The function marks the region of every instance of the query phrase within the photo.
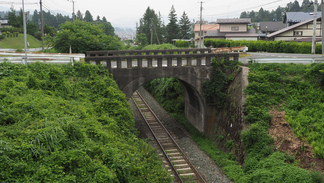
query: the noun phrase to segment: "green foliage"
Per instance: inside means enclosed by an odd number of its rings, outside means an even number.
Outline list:
[[[212,61],[213,70],[212,74],[211,79],[204,82],[203,85],[203,89],[204,95],[208,104],[217,106],[218,108],[222,108],[224,105],[226,101],[227,97],[227,88],[229,84],[230,80],[230,78],[226,75],[227,71],[232,72],[238,67],[239,63],[236,61],[226,61],[222,60],[218,61],[214,58]]]
[[[158,156],[153,148],[145,142],[137,138],[134,124],[134,120],[125,96],[119,89],[112,77],[104,67],[83,63],[77,63],[73,65],[59,65],[38,63],[25,65],[15,64],[5,62],[0,64],[0,163],[0,182],[142,182],[170,182],[170,176],[163,168]]]
[[[178,20],[177,19],[177,15],[174,6],[172,5],[170,12],[168,16],[169,22],[166,27],[166,33],[167,31],[166,38],[166,42],[171,43],[172,43],[172,39],[178,39],[179,37],[180,29],[178,23],[177,25]]]
[[[287,114],[286,118],[293,129],[295,134],[300,138],[306,138],[314,149],[314,153],[323,158],[324,153],[323,146],[323,139],[321,134],[323,134],[324,115],[324,93],[317,83],[321,75],[320,71],[324,66],[321,64],[306,65],[286,64],[250,64],[249,84],[246,90],[248,97],[246,103],[246,122],[251,124],[250,129],[242,132],[241,136],[247,152],[247,156],[244,169],[245,175],[238,182],[321,182],[321,177],[316,173],[307,171],[299,168],[292,164],[293,159],[280,152],[273,152],[272,144],[273,140],[268,133],[269,124],[271,117],[268,111],[274,106],[280,106],[280,109],[285,110]]]
[[[164,42],[165,33],[164,32],[165,30],[161,16],[157,15],[154,10],[149,7],[148,7],[145,12],[143,16],[140,20],[138,29],[137,30],[137,35],[141,34],[146,36],[146,40],[151,44],[155,44],[162,43]],[[151,36],[152,38],[152,43],[151,42]],[[140,39],[142,40],[137,40],[140,41],[145,39]],[[154,33],[153,34],[153,35],[150,34]]]
[[[142,48],[142,50],[155,50],[170,49],[177,49],[177,47],[171,44],[163,43],[165,44],[153,45],[148,45]]]
[[[64,53],[68,53],[71,45],[73,53],[85,53],[86,51],[103,50],[116,50],[121,49],[123,45],[117,37],[107,36],[100,25],[96,25],[86,21],[82,22],[79,20],[77,20],[73,22],[66,22],[60,26],[61,30],[56,35],[53,42],[53,47],[58,51]]]
[[[139,45],[144,46],[148,45],[148,40],[145,34],[143,33],[139,34],[137,34],[136,39]]]
[[[179,40],[175,42],[175,46],[181,48],[188,48],[189,46],[189,42],[187,41],[181,40]]]
[[[243,46],[247,46],[250,52],[258,52],[263,51],[263,52],[284,53],[291,53],[310,54],[311,52],[311,47],[312,47],[311,43],[301,42],[303,43],[296,42],[274,41],[265,41],[261,40],[255,41],[251,41],[241,40],[237,41],[221,39],[205,39],[203,44],[207,47],[212,47],[216,48],[221,47],[230,47]],[[319,44],[317,45],[316,46],[316,53],[321,54],[321,45]]]
[[[40,36],[40,39],[35,35],[39,32],[38,29],[37,25],[33,23],[27,23],[27,34],[31,35],[35,37],[40,40],[41,38]]]
[[[179,26],[180,32],[179,36],[181,36],[178,38],[185,39],[189,39],[194,37],[193,26],[189,19],[187,14],[184,11],[179,21]]]
[[[192,138],[207,155],[221,167],[222,167],[223,172],[228,176],[228,178],[236,182],[237,181],[244,175],[244,173],[241,167],[235,160],[232,153],[225,153],[217,147],[217,146],[213,141],[206,137],[194,127],[193,127],[183,114],[178,114],[174,113],[170,115],[176,120],[185,126],[186,130],[190,133]],[[229,144],[231,144],[231,141],[229,141]]]
[[[247,176],[242,177],[238,182],[283,182],[288,183],[303,182],[307,183],[308,181],[309,183],[313,182],[313,180],[311,175],[308,171],[286,163],[286,158],[285,154],[279,152],[275,152],[266,158],[263,159],[257,163],[256,164],[253,168],[247,172]]]
[[[178,80],[174,78],[160,78],[152,81],[146,84],[145,83],[145,88],[150,92],[161,105],[164,109],[171,113],[183,113],[184,109],[184,94],[182,86],[179,80]]]

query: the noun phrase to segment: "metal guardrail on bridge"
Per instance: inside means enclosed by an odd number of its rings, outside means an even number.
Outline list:
[[[238,60],[239,56],[239,53],[215,53],[210,49],[173,49],[171,50],[143,50],[121,51],[88,51],[85,58],[86,62],[90,63],[106,65],[107,69],[114,69],[139,68],[166,67],[171,67],[194,66],[200,66],[204,65],[207,66],[211,65],[211,58],[230,60]]]

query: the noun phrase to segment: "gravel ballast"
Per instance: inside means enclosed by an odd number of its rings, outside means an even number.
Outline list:
[[[191,138],[189,133],[185,129],[182,125],[177,122],[165,111],[143,87],[137,89],[143,97],[168,130],[172,136],[178,144],[186,154],[186,155],[191,161],[194,166],[205,179],[208,183],[232,183],[221,170],[214,162],[214,161],[207,156],[197,145]],[[133,111],[134,117],[135,117],[136,127],[139,130],[140,134],[139,133],[140,138],[147,138],[151,136],[148,128],[145,122],[136,108],[134,103],[130,100],[129,102]]]

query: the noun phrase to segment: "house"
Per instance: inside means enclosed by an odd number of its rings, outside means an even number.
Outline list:
[[[283,29],[283,28],[287,27],[286,24],[281,21],[277,21],[273,22],[269,21],[264,21],[266,22],[261,22],[260,21],[259,26],[258,28],[260,33],[266,34],[270,34],[279,30]]]
[[[2,35],[1,30],[1,29],[6,27],[10,27],[9,23],[8,25],[8,20],[0,20],[0,35]]]
[[[286,24],[287,27],[298,23],[303,22],[312,18],[314,18],[314,12],[286,12],[285,14],[283,23]],[[321,12],[317,12],[317,17],[321,17]]]
[[[251,19],[249,18],[243,18],[239,19],[235,18],[237,19],[217,19],[217,24],[219,24],[219,28],[220,29],[207,31],[206,36],[205,34],[204,38],[218,39],[239,40],[257,40],[258,38],[258,34],[256,34],[254,29],[249,29],[249,25],[251,24]]]
[[[200,24],[196,24],[194,28],[195,38],[195,44],[197,48],[198,46],[201,40],[202,43],[203,41],[203,39],[205,35],[206,35],[208,31],[212,31],[217,30],[219,29],[219,25],[217,24],[206,24],[209,22],[203,22],[206,23],[202,25],[201,28],[201,37],[200,34]]]
[[[278,41],[291,41],[306,42],[310,42],[312,41],[313,31],[313,23],[314,17],[310,19],[306,20],[296,24],[294,24],[290,26],[270,34],[266,36],[269,40]],[[322,38],[321,33],[321,17],[317,17],[316,30],[316,42],[321,41]]]

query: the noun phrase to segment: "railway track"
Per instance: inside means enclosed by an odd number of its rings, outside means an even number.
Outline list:
[[[193,166],[189,160],[185,155],[181,149],[152,110],[147,104],[140,94],[137,91],[133,94],[132,98],[142,116],[146,122],[155,140],[153,144],[157,147],[159,156],[160,156],[167,171],[171,173],[169,174],[174,177],[176,182],[193,182],[206,183],[206,182]]]

